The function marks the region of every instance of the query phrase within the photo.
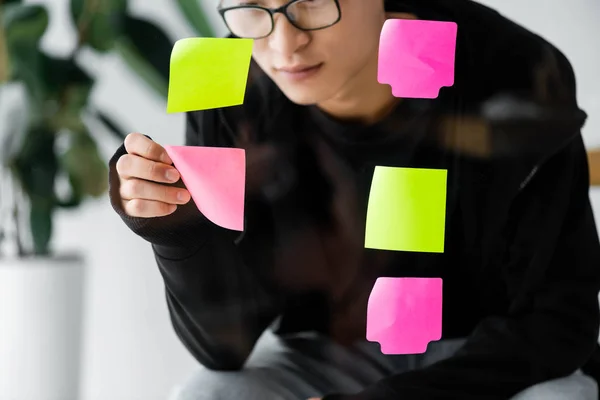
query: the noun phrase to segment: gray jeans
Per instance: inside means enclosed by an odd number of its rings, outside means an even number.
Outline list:
[[[349,393],[359,392],[365,387],[395,372],[422,367],[451,356],[463,344],[462,340],[431,342],[426,354],[405,356],[383,356],[377,343],[364,342],[351,349],[344,348],[320,336],[314,335],[299,335],[283,338],[278,337],[267,330],[257,344],[245,368],[241,371],[231,372],[213,371],[201,368],[182,385],[175,390],[170,400],[306,400],[312,397],[320,397],[328,393],[340,392]],[[579,372],[570,376],[534,386],[515,396],[512,400],[598,400],[598,389],[595,380]]]

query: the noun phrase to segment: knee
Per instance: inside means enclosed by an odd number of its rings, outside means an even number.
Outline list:
[[[560,400],[564,399],[575,400],[598,400],[598,386],[596,381],[592,378],[579,372],[570,376],[538,384],[529,388],[513,397],[511,400]]]

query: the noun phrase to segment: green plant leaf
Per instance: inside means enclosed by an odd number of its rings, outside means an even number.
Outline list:
[[[49,93],[60,93],[66,86],[84,86],[91,89],[94,83],[94,79],[76,64],[76,63],[72,58],[67,59],[57,58],[44,54],[42,56],[43,75],[42,75],[47,84],[46,86]]]
[[[104,52],[111,50],[116,40],[121,33],[124,16],[127,10],[127,0],[71,0],[70,7],[71,17],[77,29],[79,36],[79,43],[86,44],[99,51]]]
[[[141,57],[160,74],[165,81],[169,80],[170,57],[174,42],[169,38],[167,34],[156,25],[148,21],[136,18],[128,14],[124,20],[124,25],[123,34]]]
[[[48,199],[40,198],[37,197],[32,199],[30,205],[30,228],[33,240],[34,254],[41,256],[47,256],[50,252],[50,242],[53,230],[53,219],[54,203]]]
[[[39,76],[42,70],[38,45],[40,40],[47,28],[49,19],[47,10],[43,6],[17,3],[2,5],[1,24],[3,28],[4,43],[6,47],[3,51],[8,55],[5,68],[9,68],[8,77],[13,80],[24,80],[34,100],[40,102],[43,95],[43,83]]]
[[[16,175],[20,181],[23,189],[30,198],[39,197],[48,197],[53,198],[54,188],[54,181],[58,168],[58,161],[54,152],[55,137],[54,133],[46,128],[40,127],[32,127],[28,132],[20,152],[17,156],[14,163],[15,171]]]
[[[120,37],[115,44],[115,49],[129,67],[158,94],[166,99],[168,94],[168,80],[149,63],[139,52],[130,40],[125,37]]]
[[[46,83],[43,77],[43,54],[36,48],[29,49],[25,47],[9,47],[9,51],[11,64],[11,81],[21,81],[26,86],[31,108],[29,119],[33,122],[42,119],[43,109],[43,104],[46,97]]]
[[[198,0],[176,0],[180,10],[183,15],[197,33],[199,36],[210,37],[215,36],[214,31],[207,18],[204,11],[200,5]]]
[[[13,173],[19,182],[22,189],[30,201],[30,224],[34,242],[34,250],[36,254],[47,254],[52,228],[51,215],[55,206],[54,185],[55,179],[58,169],[58,162],[54,150],[55,137],[53,132],[43,128],[33,127],[28,133],[21,151],[12,166]]]
[[[96,143],[87,130],[77,132],[69,132],[69,144],[66,150],[60,157],[60,165],[68,175],[70,180],[73,192],[79,191],[80,196],[85,196],[98,197],[104,194],[108,188],[108,168],[106,162],[100,157]]]
[[[84,130],[85,126],[81,118],[85,108],[87,108],[94,80],[77,65],[73,59],[59,59],[43,55],[43,72],[42,77],[46,85],[46,89],[44,105],[44,119],[43,123],[48,125],[55,133],[64,129],[74,131]]]
[[[6,32],[7,40],[13,44],[17,43],[32,46],[36,46],[48,27],[49,21],[49,16],[45,6],[34,4],[24,4],[13,2],[2,5],[2,24]]]

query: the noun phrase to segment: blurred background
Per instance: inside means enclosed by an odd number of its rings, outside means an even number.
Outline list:
[[[106,193],[106,164],[126,133],[137,130],[164,144],[183,144],[184,115],[166,115],[165,94],[171,45],[177,38],[225,34],[215,9],[217,0],[58,0],[2,1],[3,39],[0,43],[0,185],[0,399],[11,399],[2,380],[10,369],[31,367],[28,363],[14,364],[17,342],[30,343],[41,335],[50,338],[28,349],[31,358],[40,350],[63,357],[67,369],[78,371],[75,387],[60,389],[77,391],[82,400],[164,400],[198,366],[174,335],[168,316],[162,283],[149,245],[129,231],[111,208]],[[600,37],[600,1],[594,0],[531,0],[480,0],[549,40],[565,53],[577,72],[579,105],[589,115],[583,135],[590,150],[600,147],[600,49],[593,39]],[[58,304],[28,305],[37,318],[14,314],[15,301],[32,302],[33,294],[46,290],[56,297]],[[62,278],[39,277],[50,262],[71,266]],[[54,323],[30,323],[31,336],[23,336],[15,327],[53,314]],[[591,196],[596,216],[600,215],[600,186],[593,186]],[[81,315],[82,331],[73,330],[66,340],[60,326],[78,326],[77,315]],[[29,373],[51,377],[52,365],[40,365]],[[63,343],[48,349],[51,337],[63,337]],[[16,71],[21,84],[3,82]],[[43,184],[51,177],[56,177],[58,190]],[[34,129],[22,130],[23,121],[34,119]],[[82,340],[81,353],[72,352],[79,334]],[[15,176],[23,182],[23,191],[14,189]],[[35,94],[25,103],[22,89]],[[53,377],[54,382],[68,382],[71,377]],[[45,290],[42,282],[58,282]],[[70,305],[66,308],[58,305],[61,299]],[[31,217],[32,227],[23,222]]]

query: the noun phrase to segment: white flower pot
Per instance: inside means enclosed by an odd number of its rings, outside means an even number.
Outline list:
[[[79,255],[47,258],[0,259],[0,400],[76,400],[79,396],[79,379],[80,369],[84,272],[83,261]]]

